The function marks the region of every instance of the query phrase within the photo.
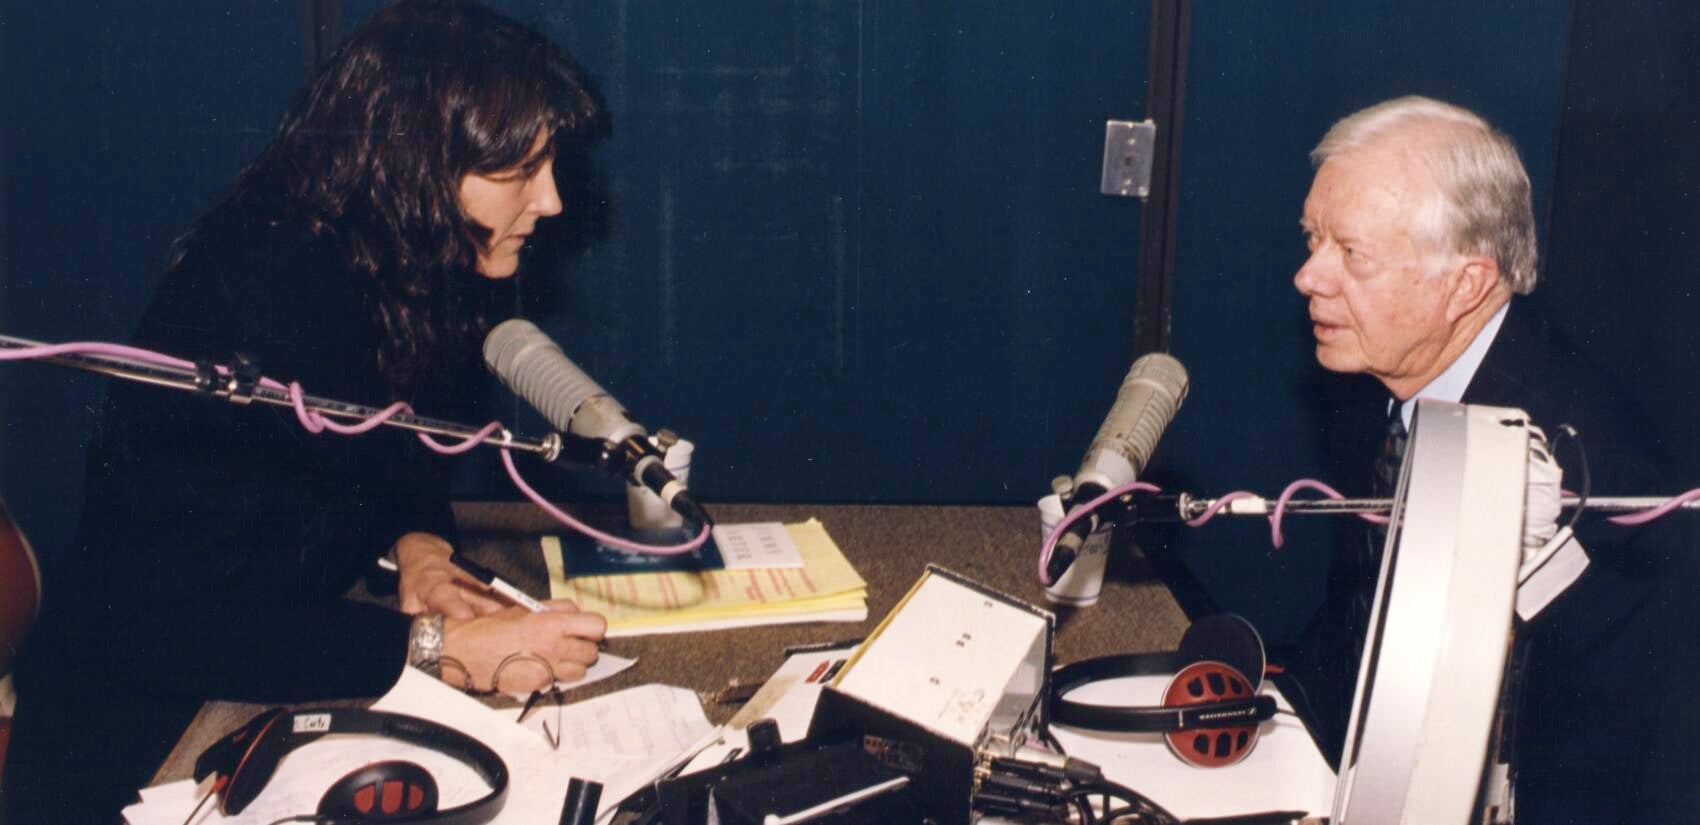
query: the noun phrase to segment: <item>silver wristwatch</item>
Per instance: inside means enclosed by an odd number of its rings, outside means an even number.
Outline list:
[[[434,677],[440,677],[444,643],[444,616],[440,613],[427,613],[416,616],[412,621],[409,638],[407,663],[412,666]]]

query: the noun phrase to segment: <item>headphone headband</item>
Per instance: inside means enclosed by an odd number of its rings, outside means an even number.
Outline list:
[[[505,764],[495,751],[471,736],[432,721],[411,716],[363,709],[319,707],[290,711],[284,708],[270,709],[208,748],[197,760],[194,775],[197,782],[214,773],[228,777],[220,809],[226,816],[239,813],[256,798],[269,781],[282,758],[296,748],[331,734],[369,734],[383,736],[438,750],[470,766],[491,788],[489,794],[417,821],[447,825],[480,825],[494,818],[505,804],[509,778]]]
[[[1056,670],[1051,676],[1051,721],[1061,724],[1090,729],[1165,734],[1173,751],[1190,764],[1230,764],[1250,749],[1259,722],[1271,718],[1277,710],[1274,698],[1258,694],[1265,668],[1263,643],[1252,626],[1236,615],[1208,616],[1189,627],[1176,651],[1099,657],[1076,662]],[[1068,700],[1068,693],[1091,682],[1123,677],[1174,674],[1161,705],[1138,706],[1090,704]],[[1184,753],[1177,741],[1181,731],[1228,731],[1207,737],[1190,733],[1186,735],[1195,754]]]
[[[1258,695],[1242,699],[1187,706],[1136,706],[1102,705],[1071,701],[1065,698],[1068,693],[1091,682],[1124,677],[1173,674],[1198,660],[1187,660],[1177,651],[1154,653],[1114,655],[1083,660],[1058,669],[1053,675],[1053,700],[1051,720],[1074,727],[1132,732],[1167,732],[1197,728],[1228,727],[1254,723],[1271,717],[1276,709],[1273,697]]]

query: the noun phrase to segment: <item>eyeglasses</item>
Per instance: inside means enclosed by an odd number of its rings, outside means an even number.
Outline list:
[[[552,666],[540,655],[530,652],[516,652],[505,657],[495,668],[489,689],[481,689],[473,684],[469,671],[462,663],[450,656],[442,656],[442,665],[446,669],[451,666],[462,673],[462,691],[472,696],[483,697],[504,693],[500,687],[505,674],[516,681],[528,668],[541,668],[541,673],[534,671],[528,675],[546,677],[544,688],[533,690],[523,704],[517,722],[523,724],[533,711],[552,703],[554,707],[555,725],[551,728],[547,719],[542,722],[544,736],[553,749],[559,750],[562,735],[564,695]]]

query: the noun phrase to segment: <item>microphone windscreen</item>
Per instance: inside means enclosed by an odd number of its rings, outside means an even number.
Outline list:
[[[586,401],[596,396],[607,396],[606,391],[568,359],[557,344],[531,322],[516,318],[502,323],[489,332],[482,347],[485,364],[513,392],[528,402],[560,432],[569,432],[576,413]]]
[[[1106,489],[1136,480],[1154,452],[1159,440],[1186,396],[1189,384],[1187,372],[1178,360],[1164,353],[1150,353],[1136,360],[1125,377],[1116,399],[1089,448],[1076,479],[1077,488],[1084,480],[1098,480]]]

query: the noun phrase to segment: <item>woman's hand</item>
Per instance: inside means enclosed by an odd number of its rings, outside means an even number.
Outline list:
[[[509,694],[522,694],[549,686],[549,673],[529,657],[518,657],[502,672],[499,686],[493,683],[497,666],[512,654],[531,654],[548,662],[555,678],[563,682],[577,681],[598,657],[598,641],[604,637],[607,621],[599,614],[580,611],[571,600],[547,600],[548,612],[537,613],[517,606],[470,618],[445,618],[442,679],[460,687],[466,680],[475,689],[497,688]],[[457,661],[466,672],[457,672]]]
[[[403,535],[392,548],[399,570],[398,597],[401,611],[411,616],[426,612],[439,612],[449,619],[467,619],[496,612],[504,607],[503,603],[485,592],[482,584],[450,561],[452,547],[441,537],[429,533],[416,532]]]

